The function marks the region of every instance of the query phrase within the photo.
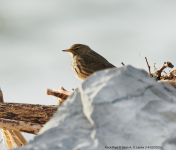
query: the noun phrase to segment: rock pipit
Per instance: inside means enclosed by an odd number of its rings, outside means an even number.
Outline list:
[[[103,57],[91,49],[89,46],[81,44],[75,44],[71,46],[70,49],[66,50],[62,50],[65,52],[70,52],[72,57],[71,65],[76,77],[79,79],[84,80],[93,73],[99,70],[108,69],[106,68],[111,68],[116,67],[110,63]]]

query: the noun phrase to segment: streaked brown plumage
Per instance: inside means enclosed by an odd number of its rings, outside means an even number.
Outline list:
[[[116,67],[110,63],[103,57],[91,49],[89,46],[81,44],[75,44],[71,46],[70,49],[66,50],[63,50],[63,51],[71,53],[72,57],[71,65],[76,77],[79,79],[84,80],[93,73],[99,70],[108,69],[106,68],[111,68]]]

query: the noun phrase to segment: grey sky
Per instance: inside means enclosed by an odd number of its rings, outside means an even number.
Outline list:
[[[176,1],[172,0],[142,0],[123,0],[95,1],[91,0],[87,1],[70,1],[66,0],[60,1],[55,0],[49,1],[44,0],[26,1],[18,0],[16,1],[0,1],[0,58],[1,62],[0,69],[0,86],[3,90],[5,102],[13,102],[43,104],[52,105],[57,103],[55,97],[45,95],[46,88],[56,89],[62,86],[68,90],[76,87],[82,82],[75,77],[70,65],[71,59],[70,54],[61,52],[61,50],[69,48],[72,44],[79,43],[88,45],[94,50],[105,57],[109,61],[117,67],[122,67],[121,62],[135,66],[147,70],[146,62],[144,58],[146,55],[153,71],[153,63],[159,68],[164,61],[170,61],[176,66],[176,61],[175,57],[176,53]],[[139,52],[140,54],[140,62],[139,59]]]

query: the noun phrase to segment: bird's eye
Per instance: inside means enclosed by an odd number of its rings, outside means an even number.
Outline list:
[[[80,49],[78,48],[74,49],[77,51]]]

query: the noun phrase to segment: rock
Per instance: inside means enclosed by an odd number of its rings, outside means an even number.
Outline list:
[[[176,89],[167,83],[158,83],[154,80],[151,79],[146,71],[137,69],[131,66],[127,66],[119,69],[115,68],[96,72],[84,81],[72,95],[62,104],[49,122],[45,125],[37,136],[24,147],[18,150],[90,150],[97,149],[95,150],[112,149],[120,149],[119,146],[127,147],[123,149],[133,149],[133,145],[137,149],[145,149],[146,146],[159,146],[154,148],[150,147],[147,149],[158,149],[162,146],[164,150],[176,150],[176,138],[173,133],[176,133]]]

